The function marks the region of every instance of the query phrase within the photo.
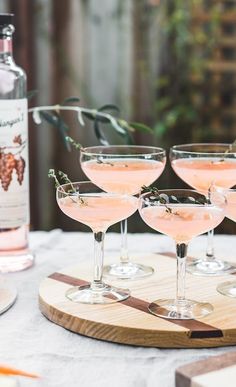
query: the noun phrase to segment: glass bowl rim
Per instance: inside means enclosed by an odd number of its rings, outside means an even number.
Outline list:
[[[166,156],[166,151],[164,148],[152,146],[140,145],[111,145],[105,146],[107,145],[101,146],[103,145],[99,145],[95,146],[92,146],[81,149],[80,148],[81,154],[96,156],[122,157],[133,156],[133,157],[142,156],[160,155],[164,155],[165,158]],[[90,151],[88,150],[94,150],[97,148],[118,148],[122,149],[127,148],[139,148],[137,149],[145,148],[147,151],[152,149],[155,151],[151,153],[134,153],[136,154],[129,153],[125,154],[113,153],[98,153]]]
[[[97,193],[103,193],[107,195],[105,196],[118,197],[135,197],[134,195],[124,194],[107,192],[97,186],[92,181],[88,180],[85,181],[72,181],[71,183],[67,182],[69,183],[60,184],[60,185],[56,187],[56,193],[60,192],[61,193],[65,195],[68,192],[64,191],[63,191],[62,187],[69,186],[78,185],[76,184],[84,185],[89,183],[93,185],[95,188],[101,191]],[[87,194],[82,192],[81,191],[80,195],[85,195]],[[88,195],[89,193],[89,192],[87,193]],[[96,193],[95,191],[94,193]]]
[[[84,185],[89,183],[94,185],[95,187],[99,189],[100,188],[96,186],[93,182],[89,180],[84,180],[86,181],[73,181],[66,183],[60,184],[60,185],[56,187],[56,191],[58,192],[65,193],[62,188],[63,187],[67,186],[71,186],[79,184]]]
[[[224,146],[229,149],[232,144],[233,143],[185,143],[187,144],[183,144],[173,145],[170,149],[170,154],[173,150],[173,152],[181,154],[201,155],[207,155],[224,156],[224,157],[228,155],[236,155],[236,150],[235,152],[231,151],[229,151],[226,153],[225,153],[227,149],[226,150],[221,152],[219,151],[214,152],[208,151],[198,151],[184,150],[178,149],[179,147],[204,146]]]
[[[163,189],[157,190],[161,193],[164,193],[168,191],[182,191],[195,192],[205,196],[206,198],[206,193],[205,195],[204,191],[200,191],[192,189],[183,189],[179,188],[175,189],[167,188],[169,189]],[[224,194],[216,190],[212,192],[213,195],[216,194],[220,195],[218,196],[224,199],[222,205],[226,206],[227,202]],[[160,203],[161,208],[162,207],[166,207],[166,205],[168,206],[169,204],[174,207],[177,207],[182,204],[183,206],[183,203]],[[198,207],[211,207],[217,205],[213,203],[206,203],[204,204],[197,204]],[[151,194],[150,190],[149,192],[144,192],[144,193],[140,195],[139,200],[142,203],[145,199],[145,195],[150,194]],[[190,206],[194,206],[194,202],[193,204],[189,203],[186,203]]]

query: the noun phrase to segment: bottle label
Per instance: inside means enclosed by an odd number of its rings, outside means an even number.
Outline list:
[[[0,229],[15,228],[29,223],[29,189],[28,166],[28,120],[27,99],[0,100]]]

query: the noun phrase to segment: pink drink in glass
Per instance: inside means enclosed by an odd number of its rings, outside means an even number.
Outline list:
[[[61,210],[68,216],[73,219],[86,225],[92,229],[94,237],[94,273],[93,280],[90,284],[72,287],[66,291],[65,296],[74,302],[90,304],[106,304],[120,301],[126,299],[130,294],[129,289],[121,289],[103,282],[104,240],[108,227],[118,222],[131,215],[136,211],[138,203],[138,199],[132,196],[106,193],[89,181],[83,182],[72,182],[58,186],[56,193],[57,202]]]
[[[215,187],[226,188],[230,188],[235,184],[236,180],[236,160],[228,158],[223,159],[214,157],[215,158],[205,158],[187,157],[189,158],[184,158],[172,160],[172,166],[177,175],[188,184],[192,187],[199,190],[208,190],[213,184]]]
[[[233,144],[213,143],[196,143],[194,144],[185,144],[172,146],[170,154],[171,165],[178,176],[193,188],[203,191],[207,191],[211,188],[217,188],[227,189],[233,187],[236,183],[236,152]],[[236,266],[229,262],[215,257],[213,241],[214,230],[210,230],[208,234],[206,256],[202,259],[197,259],[188,263],[187,270],[191,273],[196,275],[213,276],[230,274],[236,271]]]
[[[213,206],[185,205],[184,206],[168,204],[168,208],[172,209],[170,214],[164,206],[157,206],[145,207],[140,210],[141,217],[150,227],[174,239],[176,243],[187,243],[195,237],[217,226],[224,218],[224,210],[221,208]]]
[[[60,208],[67,216],[88,226],[95,232],[105,231],[112,225],[132,215],[137,210],[138,200],[137,198],[128,196],[119,196],[108,194],[94,194],[90,196],[81,196],[78,199],[74,196],[69,196],[58,200],[58,204]]]
[[[133,195],[138,193],[143,185],[147,186],[154,182],[163,172],[165,165],[165,159],[163,162],[155,160],[150,160],[140,159],[140,160],[129,158],[124,158],[120,159],[110,159],[105,162],[98,162],[94,160],[82,162],[82,168],[84,172],[88,177],[95,184],[107,192],[120,193]]]
[[[227,190],[222,190],[223,193],[226,198],[227,203],[226,208],[226,217],[230,219],[235,222],[236,222],[236,189],[229,189]],[[233,281],[228,281],[221,283],[217,286],[217,291],[222,295],[235,298],[236,296],[236,282],[235,280]]]
[[[227,201],[226,212],[226,217],[230,219],[235,222],[236,222],[236,191],[232,190],[233,191],[226,191],[225,196]]]
[[[211,193],[207,196],[198,191],[174,189],[170,190],[152,190],[141,195],[139,202],[139,212],[144,221],[152,228],[162,233],[171,237],[175,242],[176,246],[177,268],[176,298],[158,299],[152,302],[148,308],[150,312],[157,316],[172,319],[191,319],[204,317],[213,311],[213,307],[210,303],[186,299],[185,294],[185,280],[187,253],[188,243],[195,237],[218,225],[224,219],[226,201],[224,196],[216,191]]]

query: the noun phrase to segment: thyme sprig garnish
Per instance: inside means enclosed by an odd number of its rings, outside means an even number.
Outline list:
[[[142,186],[142,193],[149,192],[150,194],[154,196],[149,196],[150,201],[151,200],[158,200],[158,202],[164,205],[167,213],[179,216],[181,217],[181,214],[178,212],[173,210],[169,205],[170,203],[175,204],[195,204],[200,205],[211,204],[211,193],[212,191],[211,186],[208,190],[208,197],[207,197],[203,195],[197,199],[191,196],[180,198],[183,200],[179,201],[177,197],[173,195],[169,196],[168,195],[164,193],[160,193],[160,192],[157,187],[152,187]]]
[[[233,143],[229,145],[228,149],[226,149],[226,152],[225,150],[223,157],[218,161],[223,162],[225,160],[225,156],[229,153],[235,150],[236,152],[236,138]]]
[[[57,177],[54,169],[49,169],[48,174],[48,178],[50,178],[54,179],[55,184],[55,188],[59,187],[61,185]]]
[[[54,169],[49,169],[48,173],[48,177],[51,178],[53,178],[55,183],[55,187],[58,188],[60,185],[61,187],[61,189],[65,195],[69,196],[72,202],[76,203],[80,202],[79,203],[83,205],[87,205],[86,201],[80,196],[78,191],[76,191],[73,185],[73,184],[69,178],[68,175],[63,172],[59,170],[57,174],[56,173]],[[61,186],[63,184],[70,184],[71,188],[70,190],[66,191],[64,190],[63,186]],[[70,195],[71,193],[75,195],[76,195],[76,200],[74,200],[73,196]],[[61,183],[59,180],[60,177]],[[58,173],[58,178],[57,176]]]
[[[75,141],[72,137],[68,136],[65,137],[66,142],[73,146],[76,150],[83,150],[83,146],[79,143]]]
[[[96,163],[99,164],[104,164],[109,165],[113,167],[114,165],[114,164],[107,161],[103,161],[102,158],[98,157],[100,158],[97,158]]]
[[[68,136],[65,137],[66,142],[67,142],[71,145],[77,150],[82,150],[84,149],[82,145],[78,142],[75,141],[72,137]],[[98,157],[96,161],[97,164],[104,164],[112,166],[114,166],[114,164],[108,161],[103,161],[102,157]],[[127,166],[126,164],[125,166]]]
[[[166,212],[172,214],[173,212],[171,208],[167,206],[168,200],[168,195],[162,194],[160,194],[158,188],[154,187],[148,187],[144,185],[143,187],[142,185],[142,193],[149,192],[154,196],[153,199],[158,199],[160,203],[164,205],[166,209]],[[152,199],[152,197],[149,198]]]

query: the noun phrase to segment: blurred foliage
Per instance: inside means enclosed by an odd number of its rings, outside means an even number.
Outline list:
[[[160,137],[170,136],[174,131],[178,131],[178,137],[175,133],[175,142],[177,138],[190,140],[194,142],[207,140],[213,132],[211,125],[212,117],[215,117],[217,107],[212,106],[207,103],[210,96],[208,81],[210,76],[208,72],[208,62],[217,46],[218,39],[220,32],[220,26],[221,6],[220,2],[212,3],[205,11],[208,17],[208,21],[203,23],[196,22],[196,15],[199,9],[203,9],[206,4],[206,0],[166,0],[160,4],[162,38],[164,45],[162,53],[160,73],[157,82],[157,96],[155,108],[157,119],[154,130],[156,135]]]

